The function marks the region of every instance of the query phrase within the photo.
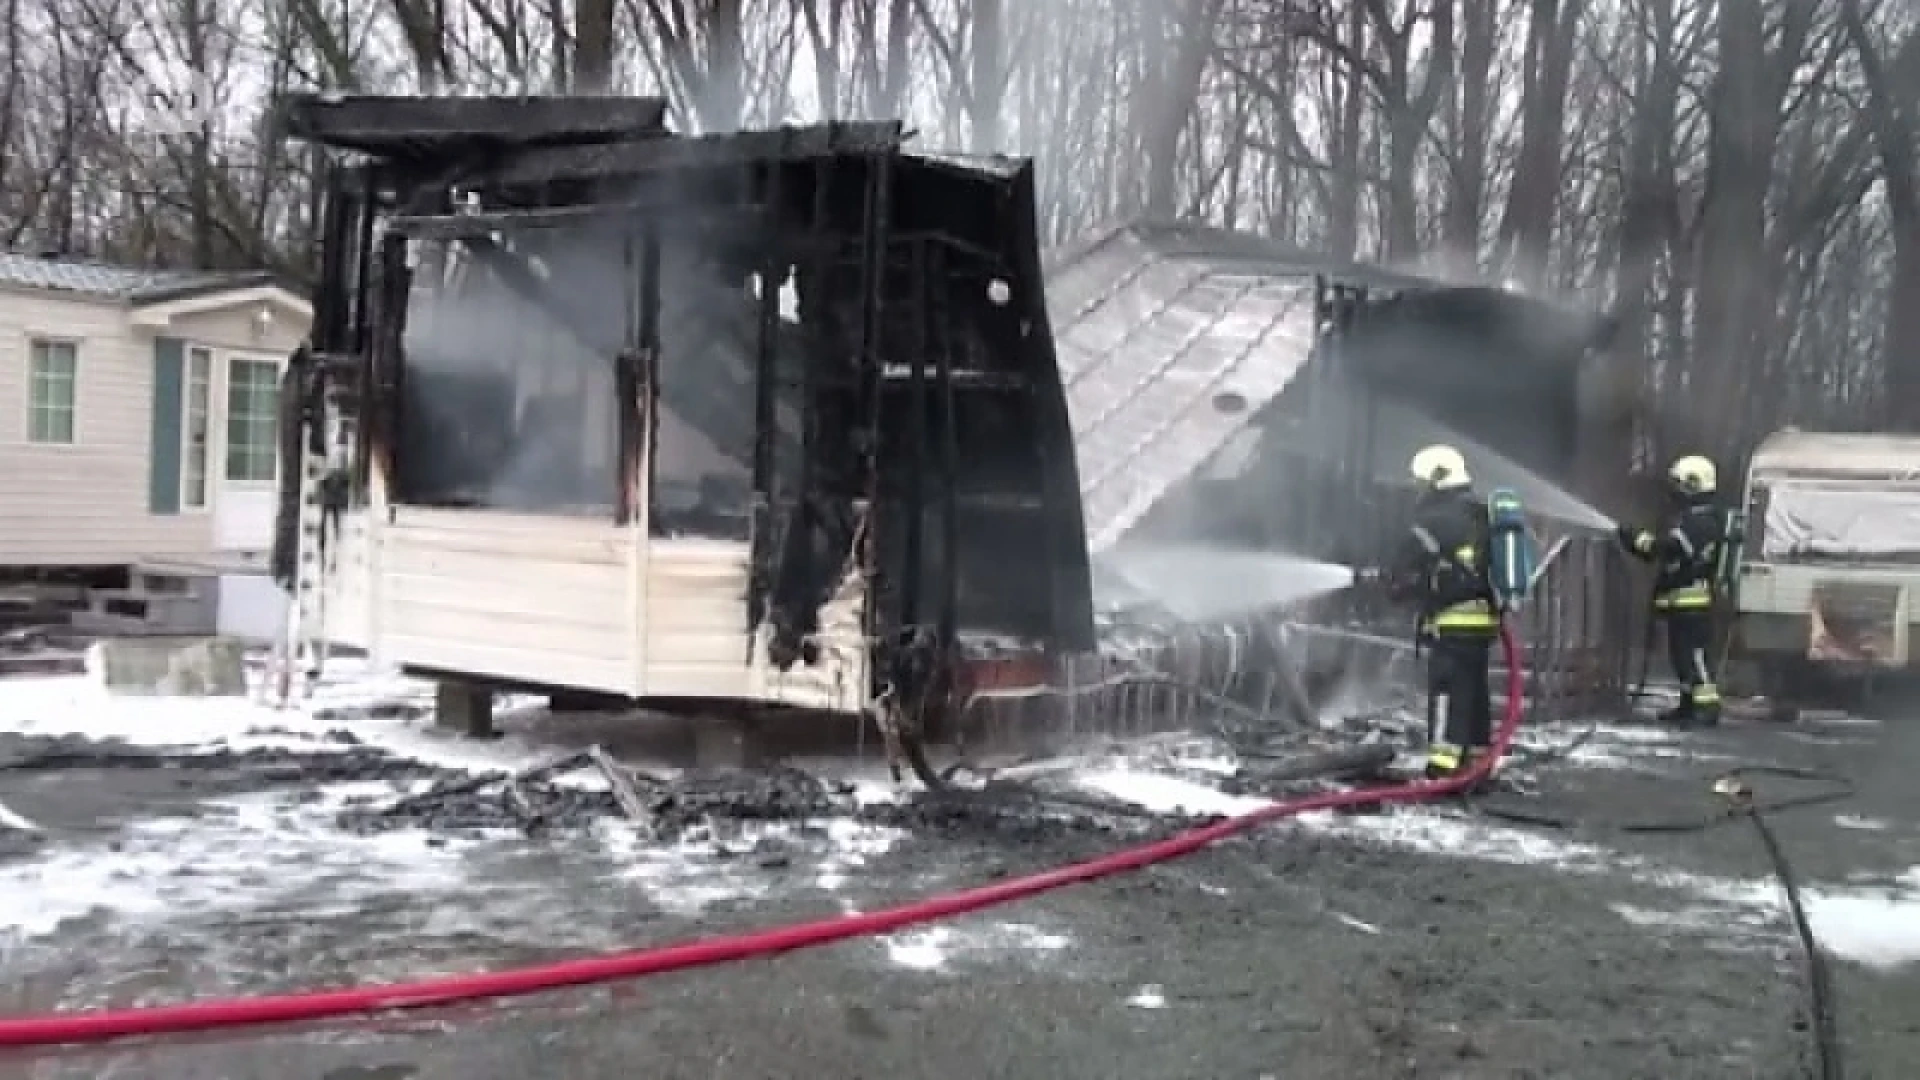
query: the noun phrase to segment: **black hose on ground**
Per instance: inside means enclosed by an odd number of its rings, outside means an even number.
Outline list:
[[[1807,968],[1809,1003],[1819,1080],[1843,1080],[1842,1045],[1839,1036],[1831,968],[1813,933],[1796,874],[1780,842],[1765,819],[1765,814],[1846,800],[1855,794],[1855,785],[1846,778],[1817,770],[1749,763],[1722,774],[1713,784],[1714,791],[1728,800],[1727,808],[1717,813],[1689,818],[1607,823],[1615,832],[1673,834],[1704,832],[1732,821],[1745,820],[1753,826],[1769,859],[1771,869],[1786,896],[1794,929],[1802,948]],[[1501,806],[1470,798],[1470,807],[1492,818],[1523,824],[1568,829],[1593,822]],[[1756,799],[1744,778],[1766,776],[1827,783],[1829,790],[1765,801]]]
[[[1703,832],[1739,819],[1740,811],[1726,810],[1691,817],[1632,821],[1598,821],[1512,806],[1478,797],[1468,802],[1471,808],[1489,817],[1524,825],[1563,829],[1600,826],[1615,832],[1638,834],[1673,834]],[[1752,810],[1769,813],[1839,802],[1852,798],[1856,793],[1855,785],[1844,777],[1816,770],[1761,764],[1747,764],[1724,773],[1722,780],[1764,775],[1826,784],[1826,790],[1753,803]]]
[[[1750,790],[1731,774],[1716,784],[1716,791],[1727,797],[1737,813],[1751,823],[1763,846],[1774,874],[1786,896],[1794,928],[1800,942],[1807,968],[1810,1009],[1819,1080],[1844,1080],[1843,1045],[1839,1037],[1836,1007],[1831,971],[1825,954],[1814,936],[1802,897],[1797,875],[1780,842],[1766,821],[1761,808],[1753,802]]]

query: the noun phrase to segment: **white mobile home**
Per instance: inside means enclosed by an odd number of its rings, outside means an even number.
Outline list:
[[[0,253],[0,569],[126,568],[153,561],[257,560],[270,546],[278,459],[276,393],[284,359],[306,334],[311,313],[305,301],[264,274],[139,270],[24,254]]]

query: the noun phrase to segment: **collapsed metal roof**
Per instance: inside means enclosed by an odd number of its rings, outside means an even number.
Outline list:
[[[1370,391],[1401,403],[1386,406],[1386,457],[1398,476],[1400,443],[1423,437],[1479,445],[1503,484],[1542,492],[1563,481],[1556,469],[1571,453],[1578,360],[1599,331],[1595,317],[1500,289],[1432,278],[1315,255],[1256,237],[1197,225],[1135,222],[1110,228],[1048,259],[1048,305],[1077,448],[1090,552],[1108,550],[1176,488],[1270,409],[1307,370],[1315,349],[1315,279],[1387,294],[1353,332],[1348,366]],[[1316,456],[1342,455],[1347,440],[1320,429],[1311,438]]]
[[[1183,229],[1129,224],[1054,258],[1045,288],[1077,450],[1089,549],[1097,553],[1111,546],[1169,490],[1205,462],[1283,390],[1305,364],[1314,342],[1312,276],[1284,277],[1249,274],[1241,261],[1188,253]]]

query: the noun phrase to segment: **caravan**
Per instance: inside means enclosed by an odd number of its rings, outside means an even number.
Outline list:
[[[1749,522],[1747,552],[1739,575],[1736,601],[1738,638],[1758,674],[1760,689],[1779,704],[1806,698],[1813,675],[1870,676],[1902,672],[1915,666],[1911,640],[1920,598],[1920,437],[1804,432],[1788,428],[1765,439],[1752,456],[1745,493]]]

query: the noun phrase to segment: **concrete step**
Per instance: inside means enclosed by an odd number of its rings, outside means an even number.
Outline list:
[[[84,649],[40,649],[16,654],[0,653],[0,677],[44,675],[67,675],[84,674],[86,670],[86,653]]]
[[[76,612],[70,625],[77,631],[94,636],[145,636],[158,632],[141,616],[130,616],[102,611]]]

